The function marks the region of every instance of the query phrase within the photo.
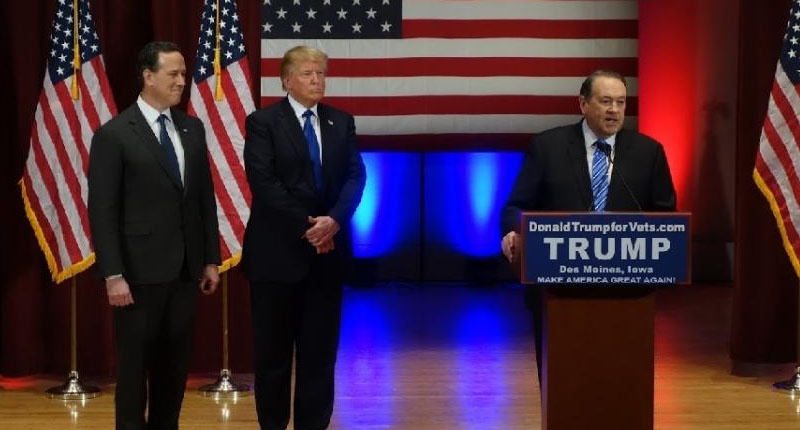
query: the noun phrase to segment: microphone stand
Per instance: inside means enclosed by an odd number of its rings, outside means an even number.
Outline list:
[[[630,188],[622,172],[618,170],[618,176],[619,176],[626,191],[633,201],[637,208],[639,212],[642,212],[642,208],[639,202]],[[609,162],[609,166],[613,166],[614,162],[611,153],[611,146],[607,144],[603,144],[599,149],[607,156]],[[612,173],[613,176],[613,170]]]

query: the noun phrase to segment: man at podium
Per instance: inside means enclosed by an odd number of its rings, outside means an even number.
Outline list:
[[[597,70],[586,78],[580,88],[579,104],[583,117],[579,123],[546,130],[533,138],[514,186],[501,215],[502,229],[502,252],[511,263],[519,263],[521,240],[519,229],[520,215],[523,211],[585,212],[592,211],[651,212],[674,211],[676,207],[676,195],[664,150],[661,144],[653,139],[636,131],[623,129],[627,94],[626,80],[619,73],[608,70]],[[526,291],[526,305],[532,311],[538,372],[541,383],[542,360],[543,293],[540,287],[529,287]]]

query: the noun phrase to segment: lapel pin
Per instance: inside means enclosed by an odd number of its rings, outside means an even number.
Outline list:
[[[331,120],[327,120],[327,121],[329,125],[333,125],[333,122]]]

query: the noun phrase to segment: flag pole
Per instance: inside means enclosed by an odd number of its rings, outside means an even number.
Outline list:
[[[52,387],[46,390],[47,395],[50,399],[73,400],[84,400],[94,398],[101,395],[100,389],[94,386],[84,385],[80,380],[77,368],[77,285],[76,276],[71,277],[70,306],[70,329],[71,333],[70,350],[70,371],[64,384]]]
[[[214,383],[201,386],[198,390],[206,397],[213,397],[217,398],[224,397],[237,397],[250,391],[250,386],[243,384],[238,384],[233,381],[229,365],[229,353],[228,330],[229,325],[228,304],[228,273],[227,271],[222,274],[222,349],[223,355],[222,359],[223,363],[219,378]]]
[[[800,392],[800,293],[798,293],[798,302],[797,331],[796,338],[797,336],[796,353],[796,365],[792,377],[787,380],[774,383],[773,386],[775,389],[787,391],[794,393]]]

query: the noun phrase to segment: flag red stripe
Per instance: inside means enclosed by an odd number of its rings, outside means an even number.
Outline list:
[[[488,77],[499,76],[548,77],[584,77],[595,70],[603,68],[615,70],[625,76],[638,76],[638,58],[535,58],[521,57],[517,58],[495,57],[474,58],[462,57],[415,57],[411,58],[366,59],[362,58],[332,58],[328,60],[329,77],[401,77],[434,76]],[[280,75],[281,58],[261,58],[261,72],[263,77],[276,77]]]
[[[538,20],[534,19],[494,20],[448,20],[426,19],[410,19],[403,21],[402,27],[403,38],[456,38],[460,39],[475,38],[530,38],[553,39],[586,39],[609,38],[638,38],[638,23],[634,20]]]
[[[64,203],[59,194],[57,181],[47,161],[47,157],[43,151],[37,126],[32,131],[30,152],[32,151],[35,162],[42,178],[42,184],[47,193],[49,200],[55,209],[58,222],[61,228],[62,238],[70,261],[78,261],[83,258],[70,226],[69,219],[64,209]],[[52,132],[53,118],[43,90],[41,95],[40,104],[46,127]],[[58,143],[55,148],[59,153],[59,158],[64,155],[63,143]],[[53,242],[49,241],[54,256],[60,254],[58,247],[53,246]],[[45,235],[52,238],[55,233],[51,225]],[[59,267],[63,269],[60,258],[55,261]],[[44,214],[41,210],[36,218],[45,218],[39,214]],[[78,200],[82,202],[78,191]],[[70,192],[75,193],[71,188]],[[58,141],[60,142],[60,135]]]
[[[325,98],[325,102],[358,116],[406,115],[423,114],[439,115],[444,114],[534,114],[565,115],[580,114],[577,96],[531,96],[525,95],[515,96],[511,95],[465,96],[445,95],[447,96],[408,96],[374,97],[349,97],[329,96]],[[625,113],[630,116],[638,116],[638,101],[636,97],[629,97]],[[261,97],[262,107],[278,101],[283,97]]]

